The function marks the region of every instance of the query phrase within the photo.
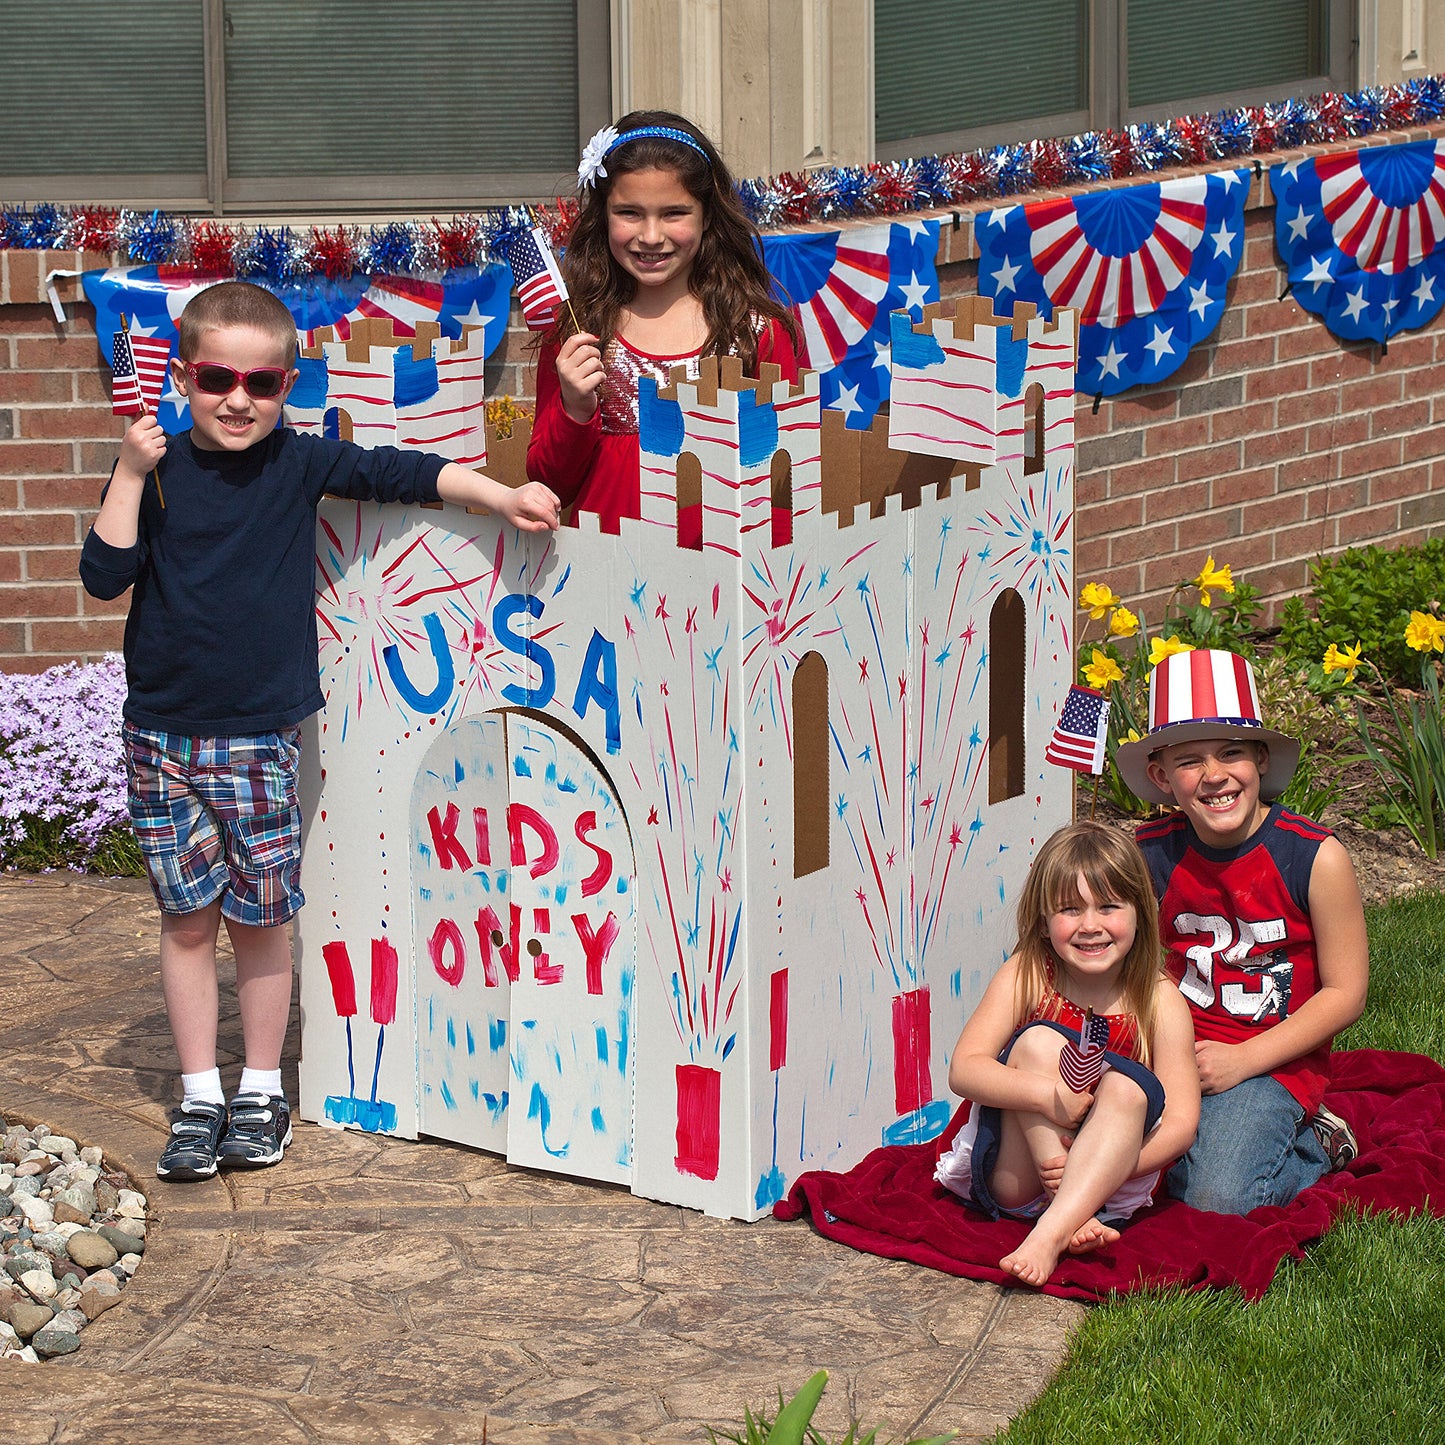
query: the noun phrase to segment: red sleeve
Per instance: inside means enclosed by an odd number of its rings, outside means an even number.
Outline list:
[[[770,319],[759,338],[758,355],[759,364],[772,363],[780,366],[784,378],[793,383],[798,381],[799,364],[794,345],[785,328],[775,319]]]
[[[559,347],[553,343],[543,347],[538,363],[536,413],[527,454],[527,475],[551,488],[565,506],[575,501],[593,464],[601,436],[600,407],[587,424],[579,424],[566,414],[562,402],[556,363]]]

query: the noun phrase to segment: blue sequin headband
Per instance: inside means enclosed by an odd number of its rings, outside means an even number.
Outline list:
[[[599,130],[589,141],[583,151],[578,171],[578,190],[592,188],[599,177],[606,178],[605,157],[616,147],[636,139],[652,137],[671,140],[686,145],[708,160],[707,153],[692,135],[677,128],[662,126],[644,126],[621,133],[609,125]]]

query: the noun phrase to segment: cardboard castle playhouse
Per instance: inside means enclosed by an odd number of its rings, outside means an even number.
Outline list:
[[[1043,759],[1071,675],[1074,317],[1001,319],[975,299],[893,320],[891,413],[860,433],[820,407],[817,377],[745,379],[725,362],[641,395],[642,517],[605,536],[589,514],[555,535],[524,536],[485,515],[327,500],[318,533],[318,614],[326,708],[310,726],[302,927],[302,1115],[340,1126],[466,1142],[528,1166],[623,1183],[639,1194],[741,1219],[764,1214],[804,1169],[849,1167],[877,1144],[931,1138],[951,1114],[945,1067],[959,1029],[1012,944],[1012,905],[1038,843],[1070,816],[1069,775]],[[481,358],[469,341],[379,339],[365,330],[310,348],[293,425],[437,450],[482,465]],[[678,511],[702,504],[702,547],[679,545]],[[526,447],[524,435],[493,445],[489,469],[503,475]]]

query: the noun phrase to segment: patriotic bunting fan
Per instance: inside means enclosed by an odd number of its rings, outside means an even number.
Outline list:
[[[1019,300],[1032,303],[1047,317],[1058,307],[1074,307],[1080,314],[1078,392],[1113,395],[1134,385],[1157,382],[1175,373],[1193,346],[1213,332],[1224,310],[1226,289],[1242,260],[1244,204],[1249,191],[1248,170],[1225,171],[998,208],[978,217],[975,233],[980,252],[979,289],[1003,313]]]
[[[1291,297],[1342,339],[1384,341],[1401,330],[1422,328],[1434,319],[1445,302],[1445,142],[1426,141],[1362,149],[1289,163],[1270,171],[1276,203],[1276,243],[1288,274]]]

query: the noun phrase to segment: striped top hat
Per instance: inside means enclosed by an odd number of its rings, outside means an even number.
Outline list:
[[[1146,738],[1119,745],[1114,760],[1129,789],[1146,801],[1168,804],[1175,800],[1150,779],[1146,770],[1151,757],[1160,749],[1184,742],[1233,738],[1267,744],[1270,764],[1260,779],[1260,797],[1270,801],[1285,790],[1299,762],[1300,743],[1263,726],[1253,669],[1247,660],[1229,651],[1198,649],[1171,655],[1161,660],[1151,673],[1149,707],[1150,730]]]

